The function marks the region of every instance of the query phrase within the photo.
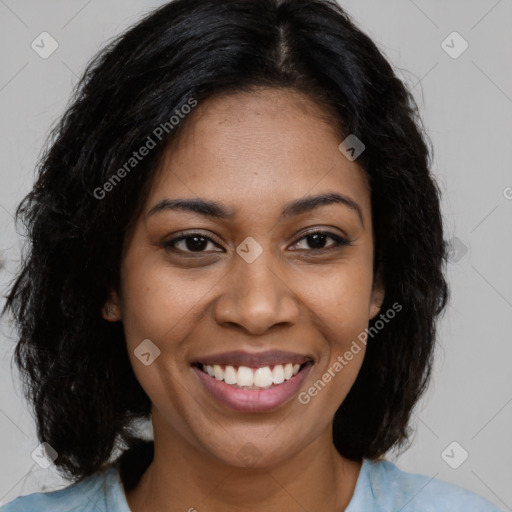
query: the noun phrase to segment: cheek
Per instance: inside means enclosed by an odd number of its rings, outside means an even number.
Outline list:
[[[176,376],[180,373],[184,358],[182,341],[195,328],[194,307],[199,301],[198,295],[207,293],[208,287],[181,278],[166,265],[151,263],[151,259],[145,260],[135,257],[126,258],[122,272],[123,286],[122,319],[130,362],[138,381],[153,403],[161,406],[175,404],[169,408],[169,414],[177,414],[180,392],[183,388]],[[150,352],[150,355],[145,364],[142,354]]]
[[[192,320],[194,312],[194,306],[200,303],[200,299],[206,295],[209,289],[206,283],[183,277],[164,265],[141,264],[127,260],[123,280],[123,322],[128,345],[132,345],[147,337],[156,343],[171,339],[180,339],[180,335]]]
[[[308,279],[302,289],[301,293],[307,308],[317,317],[317,324],[323,326],[326,337],[331,341],[342,345],[346,342],[347,337],[356,336],[367,327],[370,315],[370,303],[372,288],[372,275],[371,268],[359,262],[358,264],[340,265],[321,276],[316,275],[314,279]]]
[[[336,270],[332,270],[326,275],[313,281],[315,285],[304,291],[307,301],[306,307],[314,316],[314,322],[318,327],[325,342],[323,346],[321,360],[311,388],[307,389],[303,403],[312,403],[312,414],[324,414],[333,415],[348,393],[360,370],[364,357],[366,348],[364,334],[369,322],[372,285],[371,259],[362,254],[360,258],[352,260],[345,265],[338,265]]]

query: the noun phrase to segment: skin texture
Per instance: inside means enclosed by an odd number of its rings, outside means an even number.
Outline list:
[[[361,463],[342,458],[332,443],[332,418],[354,382],[363,361],[365,347],[305,406],[295,396],[281,407],[265,413],[241,413],[229,409],[212,398],[190,365],[198,357],[233,350],[259,351],[277,349],[309,355],[316,361],[299,392],[308,389],[345,353],[378,312],[384,292],[372,274],[373,252],[370,191],[363,171],[339,151],[340,136],[321,108],[306,96],[291,90],[259,89],[252,92],[217,96],[197,106],[182,134],[168,150],[150,190],[144,209],[126,240],[121,270],[121,291],[113,292],[103,314],[107,320],[123,322],[130,357],[136,376],[151,400],[156,457],[134,490],[126,494],[131,510],[184,511],[268,511],[343,510],[352,498]],[[148,213],[161,199],[199,198],[217,201],[236,212],[232,219],[214,219],[191,212],[165,210],[148,217]],[[310,195],[333,192],[349,196],[361,207],[362,221],[354,210],[338,203],[323,206],[283,220],[279,214],[288,202]],[[190,250],[185,241],[177,242],[175,252],[163,246],[168,240],[196,230],[213,239],[199,252]],[[326,236],[323,250],[304,236],[314,228],[351,239],[352,245],[335,247],[334,240]],[[143,365],[133,353],[143,339],[151,339],[161,352],[150,366]],[[254,262],[248,264],[235,250],[250,235],[264,250]],[[249,468],[238,455],[248,441],[257,447],[259,458]]]

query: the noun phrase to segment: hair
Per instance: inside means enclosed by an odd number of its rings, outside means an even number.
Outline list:
[[[429,383],[436,337],[436,319],[447,303],[448,289],[444,274],[447,252],[440,209],[440,192],[430,172],[431,154],[414,99],[372,40],[358,29],[341,7],[331,0],[175,0],[146,15],[140,22],[107,44],[89,63],[66,110],[50,134],[38,164],[35,185],[16,209],[16,222],[23,222],[29,243],[19,271],[10,288],[4,310],[13,312],[18,334],[14,357],[22,378],[25,396],[34,410],[38,438],[50,444],[59,454],[54,463],[59,473],[74,482],[105,468],[116,449],[138,450],[142,440],[133,425],[139,419],[150,419],[151,401],[138,382],[130,365],[122,323],[104,321],[100,312],[112,289],[119,290],[123,241],[139,215],[163,152],[189,122],[190,116],[165,133],[158,145],[125,177],[98,198],[98,192],[151,136],[193,97],[199,104],[218,94],[254,91],[258,86],[300,91],[335,115],[341,136],[356,135],[366,147],[356,161],[370,184],[375,246],[373,271],[386,289],[382,312],[398,302],[403,310],[368,341],[365,358],[356,380],[333,418],[333,443],[340,454],[352,460],[381,458],[389,449],[402,447],[412,434],[408,425],[412,410]]]

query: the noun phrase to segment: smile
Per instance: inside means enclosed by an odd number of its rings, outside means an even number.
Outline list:
[[[271,366],[267,366],[256,368],[252,368],[245,366],[217,365],[199,365],[200,369],[211,377],[224,382],[229,385],[234,386],[240,389],[265,389],[275,385],[279,385],[295,376],[306,363],[302,365],[289,363],[285,363]]]
[[[232,410],[248,413],[268,412],[282,406],[288,402],[298,393],[303,382],[313,365],[313,361],[309,359],[301,364],[297,363],[284,363],[256,367],[231,365],[193,363],[192,368],[198,377],[204,391],[222,405]]]

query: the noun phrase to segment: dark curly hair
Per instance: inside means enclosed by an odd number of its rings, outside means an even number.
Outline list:
[[[66,479],[77,481],[107,466],[114,455],[140,447],[135,421],[150,417],[151,402],[134,375],[128,356],[122,324],[104,321],[100,313],[111,289],[119,289],[123,242],[139,214],[163,151],[189,121],[185,118],[125,177],[100,198],[98,193],[160,124],[165,123],[192,98],[200,103],[217,94],[252,90],[259,86],[294,89],[311,97],[335,118],[341,135],[355,134],[367,147],[356,161],[369,179],[375,242],[374,269],[386,290],[382,311],[398,301],[403,311],[369,341],[363,365],[349,393],[334,416],[334,443],[340,454],[352,460],[381,458],[389,449],[403,447],[411,435],[408,425],[413,408],[429,382],[436,337],[436,319],[447,303],[448,289],[444,274],[447,252],[440,209],[440,192],[430,172],[431,154],[414,99],[370,38],[360,31],[338,4],[330,0],[177,0],[163,5],[113,41],[90,62],[75,91],[71,105],[50,134],[38,166],[37,182],[16,210],[16,221],[22,221],[30,243],[3,309],[13,312],[19,334],[14,356],[22,376],[25,395],[34,408],[38,437],[57,450],[56,468]]]

